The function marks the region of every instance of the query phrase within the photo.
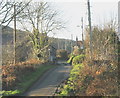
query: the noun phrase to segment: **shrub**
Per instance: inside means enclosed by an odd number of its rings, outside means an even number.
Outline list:
[[[76,65],[82,63],[83,59],[84,61],[85,55],[81,54],[83,55],[79,55],[73,58],[72,65]]]
[[[99,66],[96,64],[95,66],[93,62],[93,66],[88,66],[88,63],[86,62],[87,65],[83,67],[82,68],[79,72],[78,75],[76,82],[76,87],[75,87],[77,91],[76,94],[77,96],[81,95],[80,96],[82,95],[87,96],[109,96],[114,95],[116,96],[118,92],[117,91],[118,86],[117,79],[117,71],[112,69],[111,67],[108,67],[113,65],[109,65],[101,63],[101,65]]]
[[[43,62],[40,61],[35,59],[32,59],[28,61],[15,64],[6,65],[2,66],[2,89],[5,90],[11,90],[15,88],[15,87],[18,83],[16,82],[21,82],[22,81],[22,77],[26,74],[30,74],[30,73],[35,71],[36,70],[38,66],[42,66],[39,64]]]
[[[117,49],[119,54],[120,52],[118,48],[120,48],[117,44],[119,45],[117,41],[118,41],[115,34],[117,33],[113,31],[116,29],[109,27],[101,29],[97,28],[94,28],[92,32],[93,32],[92,45],[92,56],[89,46],[89,38],[87,35],[85,41],[84,40],[86,49],[85,50],[86,58],[84,59],[85,56],[84,55],[80,55],[73,58],[73,60],[72,64],[74,65],[73,68],[70,73],[70,79],[69,77],[70,82],[66,85],[70,85],[70,88],[69,86],[65,87],[67,94],[69,94],[69,90],[72,86],[75,93],[73,94],[76,96],[114,96],[118,96],[119,94],[118,89],[119,84],[118,75],[118,68],[119,60],[118,63],[115,56],[119,55],[116,53]],[[82,63],[84,67],[82,67],[81,68],[80,63]],[[88,35],[90,34],[88,33],[87,33]]]
[[[15,91],[0,91],[0,95],[1,94],[4,96],[8,96],[18,94],[20,92],[17,90],[13,90]]]
[[[79,64],[75,66],[73,66],[73,68],[70,72],[70,76],[67,82],[64,86],[63,89],[60,94],[61,95],[63,96],[74,95],[75,86],[76,84],[76,80],[79,74],[79,72],[83,66],[81,65],[83,64]]]
[[[70,77],[69,80],[74,81],[75,81],[79,74],[79,72],[83,66],[83,64],[78,64],[74,66],[73,67],[73,68],[70,73]]]
[[[73,61],[74,56],[71,56],[67,62],[67,63],[72,64],[72,59]]]

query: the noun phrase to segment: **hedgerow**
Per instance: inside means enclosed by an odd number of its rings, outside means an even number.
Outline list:
[[[63,89],[60,94],[62,96],[67,96],[75,93],[72,93],[75,91],[76,81],[79,74],[79,72],[82,68],[83,67],[82,64],[78,64],[78,65],[73,66],[72,70],[70,72],[70,76],[66,84],[64,85]]]
[[[81,54],[81,55],[76,56],[73,58],[72,65],[76,65],[82,63],[83,59],[84,61],[85,55]]]
[[[60,94],[63,95],[73,96],[71,95],[80,96],[117,96],[119,95],[118,88],[119,84],[118,77],[118,64],[120,64],[118,60],[119,60],[119,47],[118,38],[116,35],[115,29],[110,26],[107,27],[102,29],[95,27],[93,29],[92,51],[90,49],[89,44],[90,40],[87,34],[85,44],[85,57],[81,55],[80,57],[80,55],[73,58],[72,63],[73,67],[71,71],[69,80],[68,80],[67,84],[65,84],[64,88],[61,92]],[[82,67],[80,66],[82,63]]]
[[[61,96],[67,96],[72,94],[73,96],[74,94],[76,83],[76,81],[78,77],[80,69],[81,70],[83,66],[83,64],[81,63],[76,63],[78,65],[74,65],[71,71],[70,72],[70,76],[67,82],[64,86],[60,93]],[[79,61],[83,60],[83,57],[86,57],[84,55],[80,55],[75,57],[73,56],[68,60],[70,61],[72,57],[75,63],[75,60],[77,61],[79,59]],[[76,60],[76,59],[77,59],[77,60]]]

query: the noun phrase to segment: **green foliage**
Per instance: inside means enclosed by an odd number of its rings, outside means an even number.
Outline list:
[[[74,66],[73,67],[70,73],[70,77],[69,80],[75,82],[75,81],[77,78],[81,69],[82,69],[83,65],[84,64],[78,64]]]
[[[60,94],[62,96],[67,96],[71,94],[71,92],[72,94],[75,89],[75,87],[76,83],[75,83],[77,78],[79,74],[79,72],[83,66],[82,64],[78,64],[78,65],[73,66],[72,70],[71,70],[69,79],[68,80],[66,85],[64,85],[63,89]]]
[[[84,55],[80,55],[78,56],[74,57],[76,56],[71,56],[69,60],[68,59],[67,63],[75,62],[73,63],[74,65],[71,71],[70,72],[70,76],[68,80],[66,85],[64,86],[62,91],[61,91],[60,95],[65,96],[71,95],[71,92],[72,94],[75,89],[76,81],[76,80],[78,77],[79,73],[83,66],[82,61],[83,60],[85,56]]]
[[[20,93],[20,91],[19,90],[15,90],[13,91],[0,91],[0,95],[1,94],[4,96],[14,95]]]
[[[74,56],[71,56],[67,62],[67,63],[72,64],[72,59],[73,61]]]
[[[36,29],[34,27],[33,33],[30,37],[31,39],[31,43],[32,41],[34,53],[36,56],[37,57],[40,59],[41,57],[44,58],[45,58],[46,54],[47,56],[47,51],[46,50],[49,44],[48,41],[47,33],[41,33]]]
[[[65,85],[62,92],[59,94],[62,96],[67,96],[68,94],[68,85]]]
[[[66,85],[64,85],[63,89],[60,94],[60,96],[69,96],[69,93],[73,92],[74,88],[74,87],[70,81],[68,81]]]
[[[76,65],[82,63],[83,59],[84,61],[85,55],[81,54],[82,55],[79,55],[73,58],[73,60],[72,65]]]

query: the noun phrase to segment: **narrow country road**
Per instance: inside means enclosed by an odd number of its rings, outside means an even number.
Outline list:
[[[58,65],[57,67],[50,70],[43,75],[27,92],[21,96],[52,96],[55,91],[57,85],[58,85],[69,76],[69,74],[71,67],[70,65],[66,65],[62,64],[64,65]]]

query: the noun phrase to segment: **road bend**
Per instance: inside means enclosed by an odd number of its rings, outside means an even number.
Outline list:
[[[39,79],[38,80],[35,84],[30,87],[30,89],[25,92],[22,96],[52,96],[55,91],[57,86],[64,80],[69,77],[69,75],[71,67],[70,65],[66,65],[62,64],[64,65],[58,65],[57,67],[52,69],[48,71]]]

